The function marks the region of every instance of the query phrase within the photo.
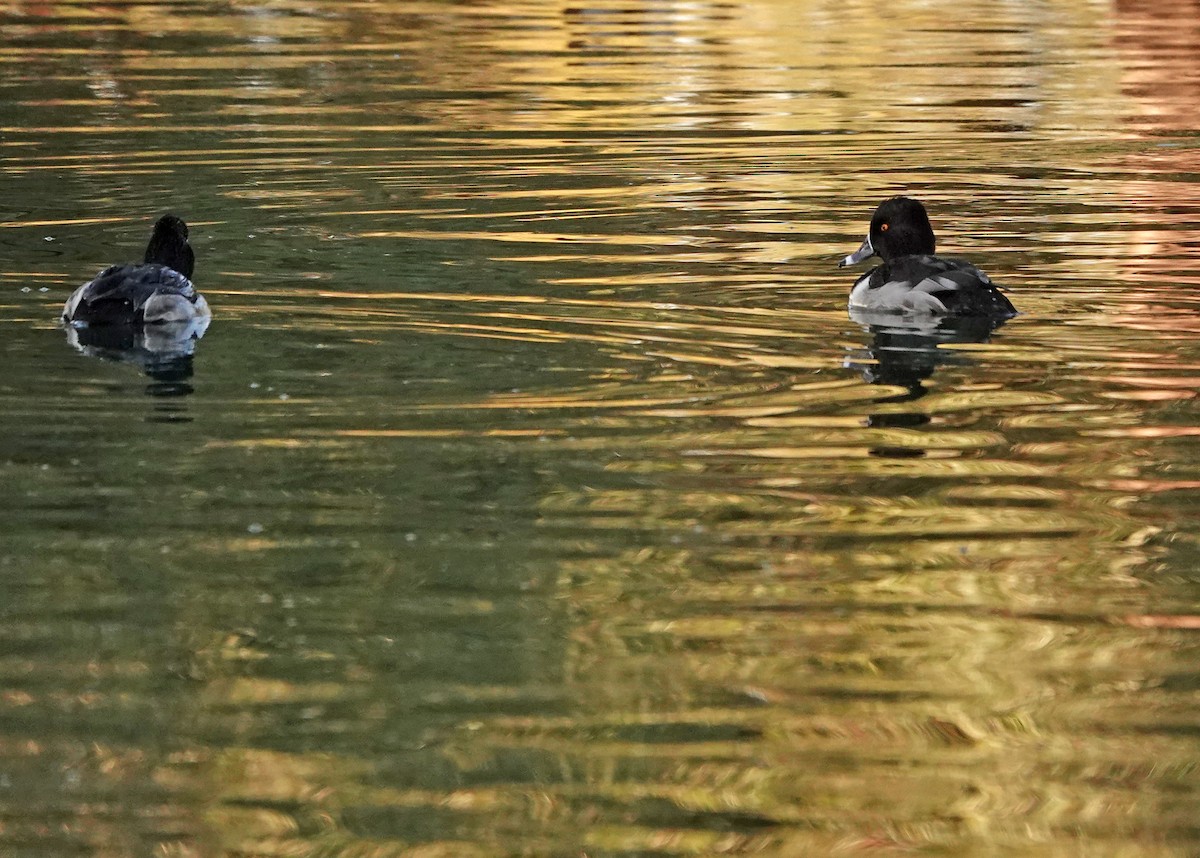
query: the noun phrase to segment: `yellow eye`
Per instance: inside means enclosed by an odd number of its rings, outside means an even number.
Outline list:
[[[886,232],[889,228],[889,224],[885,222],[886,223],[882,223],[880,227],[881,231]]]

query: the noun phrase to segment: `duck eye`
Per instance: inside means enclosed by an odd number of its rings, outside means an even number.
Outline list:
[[[880,227],[881,231],[885,232],[888,231],[890,225],[886,222],[883,222]]]

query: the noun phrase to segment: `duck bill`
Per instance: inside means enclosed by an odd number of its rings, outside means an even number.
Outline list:
[[[839,264],[839,268],[857,264],[875,254],[869,235],[863,242],[859,249],[845,257]]]

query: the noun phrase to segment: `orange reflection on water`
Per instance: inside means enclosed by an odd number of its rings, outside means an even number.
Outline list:
[[[1122,161],[1132,175],[1123,183],[1125,196],[1140,209],[1136,227],[1127,232],[1127,243],[1121,266],[1126,278],[1160,286],[1194,287],[1200,280],[1197,250],[1200,245],[1200,193],[1191,178],[1200,167],[1200,155],[1188,139],[1170,140],[1173,132],[1191,136],[1200,112],[1200,39],[1195,4],[1186,0],[1163,0],[1151,4],[1118,0],[1114,6],[1116,13],[1113,40],[1122,61],[1121,89],[1129,98],[1130,114],[1126,119],[1127,126],[1148,137],[1151,143]],[[1147,296],[1146,319],[1130,321],[1144,328],[1162,331],[1178,326],[1184,330],[1195,330],[1194,310],[1181,319],[1173,302],[1195,303],[1195,288],[1180,288]]]

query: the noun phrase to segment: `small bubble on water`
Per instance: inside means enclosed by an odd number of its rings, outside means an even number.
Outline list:
[[[255,522],[248,525],[247,532],[253,534],[261,534],[265,530],[264,526],[260,523]]]

